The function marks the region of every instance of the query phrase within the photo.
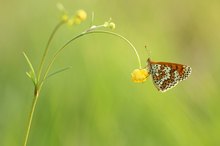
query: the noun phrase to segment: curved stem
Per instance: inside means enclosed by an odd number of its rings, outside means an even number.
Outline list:
[[[47,76],[56,58],[65,47],[75,40],[83,36],[88,34],[99,33],[103,33],[113,35],[118,37],[124,40],[125,41],[131,46],[135,53],[137,57],[139,65],[139,68],[142,68],[141,65],[142,67],[139,55],[136,49],[129,40],[122,36],[116,33],[108,31],[104,31],[98,30],[100,31],[87,31],[80,34],[76,36],[70,40],[66,43],[59,49],[57,51],[54,55],[46,70],[45,75],[44,73],[43,79],[39,86],[39,90],[40,90],[42,85],[43,85],[43,83]]]
[[[55,27],[51,34],[47,43],[45,49],[42,59],[40,63],[39,70],[37,78],[37,81],[39,81],[41,76],[42,71],[46,56],[48,52],[49,48],[49,46],[53,38],[59,27],[63,24],[65,23],[62,21],[60,21]]]
[[[35,94],[34,97],[33,102],[31,108],[30,114],[29,117],[28,126],[26,132],[24,143],[24,145],[22,146],[26,146],[27,144],[28,139],[30,130],[31,129],[32,121],[35,109],[36,105],[39,95],[40,94]],[[34,91],[37,93],[39,91]],[[36,90],[36,88],[34,89]]]
[[[45,60],[47,54],[49,49],[49,46],[54,35],[58,29],[63,23],[64,22],[60,22],[55,28],[52,33],[49,39],[40,64],[38,76],[38,80],[37,81],[39,82],[35,87],[35,92],[33,101],[29,118],[28,125],[25,137],[24,145],[22,146],[26,146],[27,144],[28,139],[30,130],[31,129],[32,121],[35,109],[39,95],[41,88],[53,64],[57,57],[64,48],[72,42],[77,39],[83,36],[88,34],[99,33],[103,33],[113,35],[118,37],[122,39],[128,43],[132,48],[134,51],[136,55],[138,60],[139,66],[141,69],[141,63],[139,55],[136,49],[130,41],[124,37],[116,33],[108,31],[96,31],[92,30],[86,31],[76,36],[63,45],[60,49],[57,50],[53,57],[51,61],[48,65],[44,74],[41,82],[40,82],[40,78],[42,71],[42,70]]]
[[[141,61],[138,53],[137,50],[131,42],[127,39],[121,35],[118,34],[113,32],[107,31],[93,31],[91,32],[87,32],[90,33],[104,33],[113,35],[118,37],[124,40],[125,41],[131,46],[135,53],[137,57],[140,70],[142,68]]]
[[[63,49],[69,44],[73,41],[82,36],[86,34],[87,33],[82,33],[78,35],[70,40],[66,43],[58,50],[57,51],[54,55],[51,61],[48,66],[44,75],[42,81],[39,85],[39,91],[40,91],[45,79],[46,79],[47,76],[50,70],[50,69],[52,66],[56,58]]]

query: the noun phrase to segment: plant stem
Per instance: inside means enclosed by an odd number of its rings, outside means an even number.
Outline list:
[[[32,104],[30,113],[29,117],[28,126],[26,132],[24,143],[24,145],[22,146],[26,146],[28,141],[30,129],[31,129],[32,121],[35,110],[35,109],[39,95],[39,92],[37,88],[35,88],[35,92],[34,97]]]
[[[139,68],[142,68],[141,61],[138,53],[136,49],[130,41],[121,35],[118,34],[113,32],[108,31],[104,31],[98,30],[100,31],[86,31],[76,36],[70,40],[66,43],[59,49],[57,51],[54,55],[51,61],[46,69],[46,71],[43,77],[42,81],[39,86],[39,90],[40,90],[43,84],[43,83],[47,76],[55,60],[62,50],[68,45],[75,40],[83,36],[88,34],[99,33],[103,33],[113,35],[118,37],[124,40],[125,41],[131,46],[135,53],[137,57],[139,65]]]
[[[64,44],[61,48],[56,51],[52,59],[48,65],[42,79],[42,81],[40,81],[40,79],[42,71],[46,56],[48,52],[51,41],[59,27],[63,24],[62,20],[54,29],[50,37],[47,44],[41,61],[37,78],[38,83],[35,86],[35,92],[33,101],[29,118],[28,125],[25,137],[24,145],[22,146],[26,146],[27,144],[28,138],[32,123],[32,120],[37,102],[41,88],[53,64],[57,57],[64,48],[72,42],[77,39],[83,36],[88,34],[101,33],[113,35],[118,37],[122,39],[128,43],[131,46],[135,53],[137,57],[139,65],[139,68],[143,68],[141,67],[141,63],[139,55],[136,49],[130,41],[121,35],[118,34],[113,32],[107,31],[103,31],[99,30],[99,31],[92,30],[88,30],[74,37]]]
[[[55,34],[62,24],[64,24],[63,20],[62,22],[61,20],[55,27],[52,32],[47,43],[44,51],[43,56],[40,63],[39,70],[36,81],[37,83],[35,85],[34,98],[32,104],[30,113],[29,117],[28,126],[26,132],[24,143],[24,145],[22,146],[26,146],[28,141],[30,131],[32,123],[33,116],[35,111],[35,109],[39,95],[40,92],[39,85],[40,80],[42,71],[45,61],[49,48],[49,44],[50,45],[53,38]]]
[[[45,63],[46,56],[48,52],[49,48],[49,46],[54,36],[58,29],[58,27],[59,29],[61,25],[64,24],[64,21],[60,21],[55,27],[51,34],[47,43],[45,49],[43,56],[40,63],[39,70],[37,78],[38,83],[40,80],[41,75],[44,63]]]

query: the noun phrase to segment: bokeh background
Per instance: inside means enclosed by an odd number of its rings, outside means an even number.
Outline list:
[[[69,45],[56,62],[52,70],[72,65],[71,69],[48,80],[43,89],[35,113],[28,146],[220,146],[220,92],[219,88],[220,84],[219,74],[220,70],[219,50],[220,46],[220,0],[186,0],[182,1],[170,0],[137,0],[133,1],[121,0],[104,1],[100,0],[67,0],[61,1],[68,11],[73,12],[81,8],[87,11],[88,15],[87,21],[78,26],[72,28],[65,26],[60,29],[53,41],[50,52],[51,54],[69,39],[87,28],[91,21],[91,12],[95,12],[94,24],[102,24],[111,17],[116,24],[116,28],[114,31],[128,38],[137,48],[144,66],[148,56],[145,45],[151,50],[151,58],[155,61],[166,61],[186,64],[191,66],[193,70],[192,75],[173,89],[165,93],[158,92],[150,78],[143,84],[138,84],[131,82],[130,73],[139,66],[136,57],[132,49],[123,41],[115,37],[102,34],[90,35],[80,39]],[[59,20],[60,14],[56,7],[57,1],[33,0],[1,0],[0,11],[0,129],[0,146],[22,146],[29,112],[33,97],[33,87],[31,82],[24,73],[28,70],[28,66],[22,54],[24,50],[33,62],[34,66],[38,67],[44,48],[50,33]]]

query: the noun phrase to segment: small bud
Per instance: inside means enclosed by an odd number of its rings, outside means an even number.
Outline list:
[[[115,30],[116,25],[115,27],[115,23],[111,22],[109,25],[109,28],[113,30],[114,28]]]
[[[104,27],[112,29],[112,30],[115,29],[115,23],[111,22],[111,18],[110,17],[109,21],[105,22],[103,25]]]
[[[69,18],[67,14],[63,14],[65,15],[62,15],[61,19],[63,20],[61,21],[67,22]]]
[[[65,11],[65,9],[62,3],[57,3],[57,5],[56,5],[59,10],[61,11]]]
[[[68,19],[67,24],[67,25],[72,26],[74,24],[74,20],[72,19]]]
[[[73,21],[74,24],[80,24],[82,22],[81,19],[77,18],[74,18]]]
[[[87,17],[87,14],[84,10],[80,9],[82,10],[78,10],[76,14],[76,19],[77,17],[80,21],[84,21]]]
[[[147,81],[146,80],[149,75],[148,71],[145,69],[135,69],[131,74],[131,78],[133,82],[140,83],[145,82],[143,81]]]

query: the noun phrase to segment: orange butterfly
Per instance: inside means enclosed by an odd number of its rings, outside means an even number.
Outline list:
[[[147,63],[148,63],[147,67],[149,72],[152,76],[152,77],[154,84],[158,90],[164,92],[170,89],[178,84],[179,82],[188,78],[192,71],[192,69],[190,66],[179,64],[167,62],[154,62],[149,59],[151,58],[148,58]]]

